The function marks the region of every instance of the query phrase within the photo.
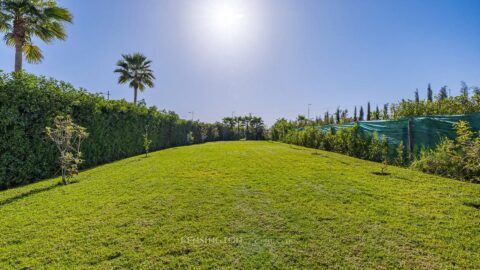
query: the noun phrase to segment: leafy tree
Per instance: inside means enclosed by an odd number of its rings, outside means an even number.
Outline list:
[[[118,81],[119,84],[124,84],[129,83],[129,86],[134,89],[134,104],[138,103],[137,102],[137,94],[138,90],[144,91],[146,87],[153,88],[154,84],[155,77],[151,69],[151,65],[152,61],[148,60],[144,55],[139,53],[136,53],[132,55],[128,54],[122,55],[122,60],[117,61],[117,69],[113,72],[120,74]]]
[[[464,97],[467,97],[468,99],[469,93],[469,88],[467,84],[463,81],[461,83],[460,95]]]
[[[23,54],[29,63],[38,63],[42,61],[44,57],[40,48],[34,44],[34,39],[36,38],[48,44],[56,39],[65,40],[67,36],[64,26],[65,22],[72,23],[73,17],[67,9],[57,6],[56,2],[52,0],[2,0],[0,3],[1,12],[0,13],[0,31],[5,32],[4,39],[7,45],[15,48],[15,71],[18,72],[22,71],[23,65]]]
[[[384,104],[384,107],[382,113],[383,111],[383,115],[382,119],[384,120],[388,120],[389,118],[388,107],[388,103]]]
[[[472,86],[472,91],[475,96],[480,96],[480,87],[478,87],[474,86],[473,88]]]
[[[303,127],[306,126],[307,122],[307,118],[303,115],[298,115],[297,118],[297,122],[299,127]]]
[[[443,86],[440,90],[438,95],[437,98],[440,101],[444,100],[448,97],[447,86]]]
[[[433,100],[433,91],[431,87],[431,86],[430,82],[428,85],[427,92],[427,100],[430,102],[434,101]]]
[[[83,161],[82,159],[81,144],[84,139],[88,137],[86,129],[74,123],[70,116],[56,116],[53,127],[46,127],[46,135],[54,142],[59,152],[60,152],[59,161],[62,177],[62,184],[68,184],[68,180],[76,174],[78,174],[78,167]]]
[[[367,121],[370,121],[371,119],[371,107],[370,102],[368,102],[367,107],[367,112],[366,117]]]

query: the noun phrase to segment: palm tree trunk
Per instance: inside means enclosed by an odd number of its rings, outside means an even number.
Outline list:
[[[137,102],[137,94],[138,88],[136,87],[134,87],[134,103],[136,106]]]
[[[17,41],[15,45],[15,72],[19,72],[22,71],[23,65],[22,60],[23,62],[22,56],[23,58],[23,52],[22,47],[23,47],[21,43]]]

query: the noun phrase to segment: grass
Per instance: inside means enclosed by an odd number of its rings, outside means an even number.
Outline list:
[[[400,168],[389,167],[387,175],[378,175],[382,165],[336,154],[271,142],[226,142],[175,148],[154,153],[147,158],[134,157],[83,172],[76,178],[79,182],[66,186],[57,186],[58,178],[11,190],[0,192],[0,268],[60,268],[101,269],[124,268],[150,269],[169,268],[333,268],[366,269],[415,268],[419,269],[476,268],[480,262],[480,186],[424,174]]]

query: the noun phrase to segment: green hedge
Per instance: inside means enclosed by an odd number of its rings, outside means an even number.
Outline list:
[[[29,74],[5,74],[1,73],[0,81],[0,189],[24,184],[54,176],[57,172],[57,154],[53,144],[45,137],[45,127],[50,126],[57,115],[71,115],[75,122],[86,128],[90,136],[82,146],[85,162],[82,168],[86,168],[143,153],[143,140],[142,136],[147,126],[152,142],[151,149],[155,150],[187,144],[187,134],[192,131],[196,144],[205,141],[223,139],[219,134],[224,132],[214,132],[215,126],[181,119],[173,112],[159,112],[155,107],[135,106],[125,101],[108,101],[97,95],[90,94],[84,90],[78,90],[66,83]]]

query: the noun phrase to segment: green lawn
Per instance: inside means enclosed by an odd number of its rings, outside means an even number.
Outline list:
[[[387,176],[378,175],[381,165],[336,154],[270,142],[225,142],[175,148],[154,153],[147,158],[134,157],[83,172],[77,177],[78,183],[65,186],[54,186],[59,179],[50,180],[0,193],[0,268],[96,268],[101,269],[124,268],[150,269],[169,268],[358,268],[412,268],[435,269],[480,267],[480,186],[389,166]]]

